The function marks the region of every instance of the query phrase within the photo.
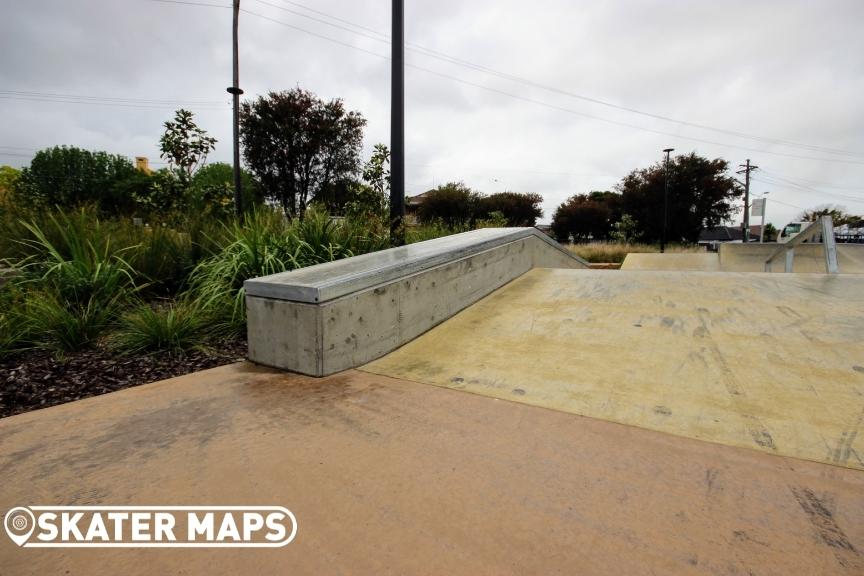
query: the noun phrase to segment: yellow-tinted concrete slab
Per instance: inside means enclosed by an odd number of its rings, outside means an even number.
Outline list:
[[[511,574],[618,575],[861,575],[864,567],[864,472],[774,456],[356,371],[317,379],[258,368],[244,363],[212,370],[0,420],[0,514],[20,505],[281,505],[294,512],[299,527],[295,541],[282,549],[20,548],[0,534],[0,571],[4,576],[45,575],[386,574],[499,575]]]
[[[642,270],[661,271],[665,270],[690,271],[763,272],[766,259],[772,255],[780,245],[776,243],[725,243],[720,245],[718,253],[630,253],[625,258],[620,270]],[[794,248],[793,273],[826,273],[824,250],[822,244],[803,244]],[[864,274],[864,245],[856,244],[838,244],[837,249],[839,271],[844,274]],[[785,257],[781,255],[775,259],[772,268],[773,273],[785,273]]]
[[[720,266],[719,254],[715,253],[704,253],[628,253],[621,266],[620,270],[661,270],[720,271]]]
[[[692,272],[615,272],[535,269],[395,352],[363,367],[367,371],[476,393],[710,441],[860,469],[864,469],[864,441],[859,433],[864,425],[864,277],[846,276]]]

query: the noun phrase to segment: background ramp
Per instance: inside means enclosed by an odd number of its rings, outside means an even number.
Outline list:
[[[864,425],[864,287],[861,277],[821,275],[598,271],[536,269],[497,291],[431,331],[390,354],[363,367],[367,371],[726,444],[856,468],[864,470],[864,442],[858,432]]]

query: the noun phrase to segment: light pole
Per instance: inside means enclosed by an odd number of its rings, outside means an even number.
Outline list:
[[[233,0],[233,85],[226,90],[233,96],[233,157],[234,195],[235,211],[238,218],[242,215],[243,209],[242,200],[240,162],[239,139],[239,96],[243,94],[243,90],[239,88],[239,67],[238,44],[238,27],[240,0]]]
[[[670,154],[675,148],[668,148],[663,150],[665,154],[664,173],[664,194],[663,217],[663,224],[661,240],[660,252],[664,254],[665,250],[667,231],[668,209],[669,174],[668,167]]]
[[[392,7],[391,114],[391,160],[390,224],[391,240],[397,247],[405,244],[404,218],[405,206],[404,101],[404,0],[392,0]]]

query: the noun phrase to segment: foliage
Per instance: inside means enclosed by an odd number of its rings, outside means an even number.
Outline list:
[[[30,293],[27,300],[25,312],[28,323],[31,327],[32,333],[40,335],[35,346],[62,352],[68,352],[81,349],[93,343],[113,322],[121,295],[117,294],[108,301],[99,303],[94,296],[79,302],[69,302],[51,291]]]
[[[779,231],[774,225],[770,223],[766,223],[763,233],[763,242],[775,242],[777,239]]]
[[[186,203],[189,211],[212,216],[219,219],[225,219],[234,214],[234,182],[233,167],[226,163],[217,162],[206,165],[199,169],[192,179],[191,184],[187,192]],[[261,204],[263,200],[258,186],[253,176],[245,170],[241,169],[241,183],[243,206],[248,209]]]
[[[485,218],[478,219],[475,224],[475,228],[494,228],[507,227],[509,223],[507,218],[502,211],[494,211],[487,214]]]
[[[338,259],[383,248],[389,245],[383,228],[380,234],[369,234],[366,226],[348,220],[337,222],[324,213],[309,209],[305,219],[286,220],[282,215],[262,208],[227,227],[226,242],[216,254],[200,263],[190,277],[191,295],[202,307],[218,318],[217,327],[229,332],[242,332],[245,327],[245,315],[243,282],[248,279]]]
[[[391,186],[390,152],[386,145],[379,143],[374,146],[374,150],[372,155],[363,168],[362,175],[364,182],[376,192],[380,196],[385,199],[389,197]]]
[[[633,217],[628,214],[623,214],[620,220],[613,224],[613,230],[610,235],[611,239],[616,242],[630,244],[637,242],[641,239],[642,235],[638,222]]]
[[[541,207],[543,200],[541,195],[533,193],[501,192],[482,197],[479,203],[478,211],[482,218],[489,219],[491,214],[497,212],[504,216],[504,226],[519,227],[534,226],[538,218],[542,217],[543,213]]]
[[[184,183],[189,182],[199,167],[205,163],[207,155],[215,148],[216,139],[207,135],[206,131],[197,126],[193,119],[193,113],[184,109],[180,109],[175,112],[174,121],[165,121],[164,126],[165,130],[160,140],[161,157],[169,162],[172,168],[176,169]]]
[[[258,179],[267,198],[279,204],[287,216],[303,216],[308,202],[335,181],[348,179],[358,171],[363,128],[367,121],[357,112],[346,112],[342,100],[323,101],[310,92],[296,88],[290,91],[272,92],[253,101],[243,102],[241,108],[241,137],[245,162]]]
[[[710,160],[692,153],[675,157],[669,164],[669,179],[667,225],[667,239],[670,243],[683,242],[696,243],[702,229],[715,227],[728,220],[736,210],[732,202],[742,195],[742,189],[728,173],[728,162],[722,159]],[[622,212],[631,215],[640,225],[644,240],[650,242],[660,241],[664,218],[665,168],[661,162],[649,168],[633,171],[618,184],[617,191],[621,193]]]
[[[628,253],[654,253],[659,252],[659,247],[655,245],[636,243],[618,243],[590,242],[571,245],[567,247],[580,257],[591,263],[622,263]],[[704,252],[704,248],[696,246],[671,245],[666,247],[666,253],[697,253]]]
[[[129,209],[129,199],[122,196],[122,189],[119,185],[122,181],[135,177],[137,172],[128,158],[103,152],[92,152],[74,147],[58,146],[36,152],[29,167],[23,169],[15,187],[15,201],[23,207],[43,207],[47,206],[74,207],[89,203],[95,204],[104,213],[116,214]]]
[[[423,196],[417,210],[417,217],[420,222],[425,223],[443,222],[446,226],[465,226],[473,222],[478,211],[478,206],[481,198],[479,194],[460,182],[450,182],[427,192]]]
[[[5,166],[0,166],[0,210],[9,202],[12,193],[20,179],[21,171],[12,167],[4,165]]]
[[[796,221],[807,222],[812,222],[817,220],[822,216],[830,216],[834,226],[850,225],[854,226],[864,218],[848,213],[843,206],[826,204],[803,212],[797,217]]]
[[[10,355],[28,348],[31,339],[32,329],[27,315],[23,313],[25,304],[24,292],[20,288],[15,280],[8,280],[4,283],[0,283],[0,358]]]
[[[150,352],[162,350],[178,353],[199,346],[202,339],[202,333],[207,323],[207,316],[190,303],[155,305],[142,303],[122,316],[119,321],[119,326],[112,340],[112,344],[119,350],[130,353]]]
[[[603,191],[595,191],[588,194],[578,194],[571,197],[559,206],[553,215],[552,224],[553,233],[560,242],[567,242],[571,237],[575,241],[584,241],[589,239],[602,240],[610,238],[615,230],[614,223],[621,218],[620,210],[621,196],[613,192]]]

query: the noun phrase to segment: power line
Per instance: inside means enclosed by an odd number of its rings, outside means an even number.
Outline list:
[[[33,102],[55,103],[64,104],[78,104],[102,106],[147,109],[173,109],[177,107],[186,105],[200,111],[217,111],[230,109],[227,105],[218,107],[213,105],[164,104],[152,104],[129,102],[120,102],[109,100],[99,100],[68,98],[29,96],[0,93],[0,100],[7,100]]]
[[[859,191],[864,191],[864,187],[860,186],[852,186],[840,185],[832,183],[827,183],[820,181],[816,181],[800,178],[795,178],[789,179],[798,183],[802,183],[805,185],[813,185],[825,188],[831,188],[840,190]],[[770,176],[774,173],[762,169],[762,173]]]
[[[214,100],[167,99],[158,99],[136,98],[103,96],[81,95],[30,91],[10,90],[0,90],[0,94],[20,95],[25,96],[66,98],[85,100],[111,101],[137,103],[164,104],[176,104],[181,103],[205,105],[223,105],[224,101]]]
[[[413,64],[406,63],[405,66],[460,83],[516,99],[575,115],[611,124],[647,132],[696,142],[741,150],[797,159],[846,164],[864,166],[864,161],[860,161],[813,157],[772,151],[703,139],[654,129],[601,117],[545,102],[483,85]],[[303,28],[250,10],[242,9],[240,11],[252,16],[278,24],[321,39],[384,59],[389,60],[388,56],[315,32]],[[152,0],[156,1],[169,1],[167,0]]]
[[[853,157],[864,158],[864,153],[850,151],[815,145],[805,144],[783,139],[750,134],[743,132],[719,128],[703,124],[682,120],[621,105],[576,93],[504,72],[412,43],[405,43],[413,52],[419,52],[427,56],[508,80],[551,92],[619,110],[677,124],[771,144],[800,148],[812,151]],[[289,9],[264,0],[254,0],[259,3],[268,6],[379,42],[389,43],[389,36],[375,30],[289,0],[280,1],[349,25],[371,33],[375,36]],[[177,0],[156,0],[174,2]]]
[[[788,182],[784,182],[780,180],[770,179],[767,180],[762,178],[753,177],[754,180],[772,186],[787,187],[791,186],[801,191],[832,198],[836,198],[846,202],[851,202],[860,204],[864,204],[864,199],[845,196],[807,187],[805,187]]]

